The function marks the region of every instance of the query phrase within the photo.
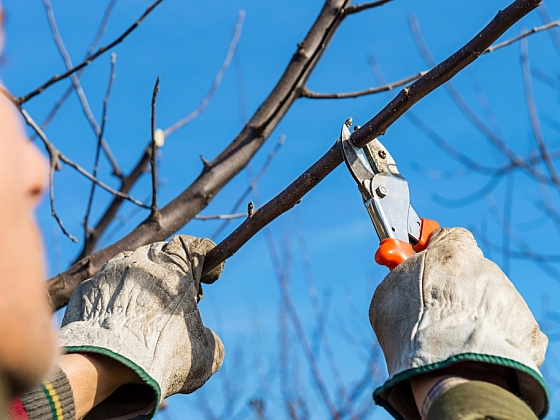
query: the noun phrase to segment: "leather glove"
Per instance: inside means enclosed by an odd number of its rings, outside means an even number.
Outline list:
[[[66,347],[67,352],[86,352],[102,354],[113,358],[132,368],[151,389],[144,387],[133,392],[122,387],[106,400],[94,408],[86,418],[132,418],[145,415],[152,416],[164,398],[177,393],[191,393],[203,385],[221,366],[224,355],[223,345],[218,336],[209,329],[204,327],[197,305],[200,287],[200,280],[205,254],[215,246],[210,240],[180,235],[172,238],[169,243],[159,242],[139,248],[132,252],[123,252],[108,262],[96,276],[82,283],[73,294],[68,304],[59,335],[59,345]],[[212,277],[217,278],[221,273],[223,265],[211,272]]]
[[[434,232],[426,250],[411,257],[390,272],[375,291],[369,310],[370,321],[386,359],[389,377],[384,385],[374,391],[374,401],[388,410],[395,418],[420,419],[412,394],[408,378],[446,368],[472,367],[492,374],[493,370],[505,370],[510,373],[513,391],[522,397],[540,418],[547,414],[549,403],[548,391],[538,368],[543,362],[548,340],[541,331],[525,301],[497,265],[485,258],[470,232],[461,228],[443,228]]]

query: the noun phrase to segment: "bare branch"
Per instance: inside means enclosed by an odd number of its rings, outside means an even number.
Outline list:
[[[348,7],[345,9],[345,13],[348,15],[361,12],[362,11],[380,6],[381,6],[393,0],[380,0],[372,2],[358,5],[352,5]]]
[[[301,90],[301,96],[313,99],[335,99],[354,98],[388,91],[406,84],[417,79],[427,73],[427,71],[423,71],[419,73],[389,84],[377,87],[373,87],[355,92],[331,93],[322,93],[314,92],[305,87]],[[560,26],[560,20],[538,27],[532,29],[523,33],[518,36],[511,39],[487,48],[482,54],[490,53],[515,43],[528,36]],[[350,6],[354,8],[359,6]]]
[[[418,101],[449,80],[457,73],[475,60],[513,24],[540,4],[540,0],[516,0],[503,10],[480,32],[464,46],[411,85],[405,88],[375,116],[359,129],[352,134],[352,140],[358,147],[362,147],[374,138],[384,134],[387,128],[392,124]],[[313,165],[284,190],[258,210],[252,219],[245,220],[242,224],[207,255],[205,262],[205,272],[207,272],[232,255],[257,232],[273,220],[294,206],[309,191],[314,187],[343,161],[338,142]]]
[[[428,72],[424,71],[419,73],[389,84],[377,87],[372,87],[361,91],[342,93],[318,93],[310,91],[307,87],[302,88],[300,96],[313,99],[334,99],[353,98],[389,91],[395,88],[402,86],[423,76]]]
[[[540,124],[533,95],[530,66],[528,56],[528,48],[527,41],[525,40],[521,42],[521,57],[522,71],[525,90],[525,96],[534,137],[537,142],[540,155],[549,173],[557,188],[560,188],[560,180],[555,166],[549,154],[540,125]]]
[[[532,74],[535,78],[551,88],[560,92],[560,81],[555,77],[551,76],[536,68],[532,68],[531,74],[532,72]]]
[[[333,351],[328,338],[324,333],[326,325],[326,313],[322,310],[321,305],[317,296],[316,283],[311,266],[310,257],[308,252],[304,233],[300,225],[300,229],[297,229],[297,239],[301,254],[301,261],[303,266],[304,274],[307,283],[308,293],[312,307],[315,313],[315,322],[319,333],[317,338],[321,340],[328,363],[339,394],[339,398],[344,406],[344,410],[347,411],[352,419],[356,419],[354,404],[343,381],[340,371],[336,362]],[[312,348],[312,353],[318,358],[317,354]]]
[[[57,168],[57,164],[55,158],[54,160],[51,155],[49,171],[49,195],[51,211],[51,215],[57,222],[60,228],[64,235],[68,237],[72,241],[77,243],[78,239],[67,231],[62,222],[55,209],[54,199],[55,201],[54,192],[54,172]]]
[[[237,212],[242,203],[246,201],[248,196],[254,189],[264,174],[265,174],[277,153],[284,143],[286,139],[286,135],[282,135],[273,149],[268,155],[266,160],[258,174],[251,180],[250,184],[244,192],[240,196],[232,208],[231,213]],[[214,240],[225,228],[229,223],[230,219],[229,219],[221,225],[211,237]]]
[[[548,32],[549,35],[558,54],[560,54],[560,35],[558,29],[553,30]],[[542,6],[537,9],[542,21],[548,24],[552,23],[552,19],[548,11],[547,6],[543,4]]]
[[[206,221],[211,220],[229,220],[247,217],[247,213],[236,213],[232,214],[210,215],[196,215],[194,218],[198,220]]]
[[[157,147],[162,147],[166,137],[170,135],[178,129],[192,121],[203,112],[216,91],[220,85],[225,72],[229,67],[232,58],[240,37],[245,13],[241,11],[238,16],[238,20],[223,63],[215,77],[209,90],[197,108],[187,116],[161,132],[162,134],[161,143]],[[78,258],[80,259],[91,253],[95,247],[98,241],[116,215],[122,203],[122,199],[116,196],[100,218],[94,229],[90,230],[90,241],[85,244]],[[121,192],[127,194],[143,173],[151,159],[152,153],[151,141],[146,147],[142,155],[135,166],[127,176],[121,176],[121,185],[119,189]]]
[[[328,392],[316,359],[312,352],[299,317],[289,293],[289,289],[287,284],[285,271],[282,269],[272,234],[268,228],[264,231],[268,249],[273,263],[275,273],[280,287],[282,299],[285,308],[296,334],[298,342],[301,346],[307,361],[319,395],[326,407],[332,419],[340,419],[340,416]]]
[[[114,52],[111,56],[111,65],[109,81],[103,102],[101,126],[98,135],[98,139],[92,174],[97,179],[97,175],[100,152],[102,146],[104,133],[107,120],[107,110],[109,98],[115,77],[116,54]],[[84,243],[87,243],[89,235],[89,217],[91,212],[94,196],[96,184],[92,183],[85,216],[84,219]]]
[[[459,92],[452,83],[447,83],[444,87],[458,108],[473,126],[488,139],[493,146],[506,158],[508,159],[511,165],[520,167],[540,182],[544,183],[549,182],[555,183],[554,179],[547,177],[536,169],[533,165],[527,165],[524,159],[511,150],[503,138],[483,121],[478,116]],[[434,64],[434,59],[432,54],[424,40],[420,30],[420,26],[414,16],[411,16],[409,20],[414,39],[425,61],[430,65]]]
[[[73,67],[72,64],[71,59],[65,47],[59,32],[50,0],[43,0],[43,3],[46,10],[49,24],[56,45],[65,63],[67,70],[69,70]],[[91,110],[85,93],[81,85],[77,74],[72,74],[70,75],[73,87],[76,92],[85,115],[96,136],[98,138],[101,130]],[[108,145],[102,137],[101,140],[101,144],[110,164],[112,165],[113,173],[120,176],[120,170],[116,161]]]
[[[245,10],[240,10],[238,14],[238,19],[235,27],[233,36],[231,40],[224,60],[218,72],[215,76],[212,84],[209,90],[197,108],[187,116],[173,124],[173,125],[164,130],[164,135],[166,137],[198,117],[204,111],[220,85],[223,77],[229,67],[234,56],[235,51],[241,35],[245,16]]]
[[[533,251],[524,243],[524,249],[516,251],[503,249],[503,247],[490,241],[476,229],[471,227],[470,229],[476,234],[477,239],[485,246],[492,250],[501,254],[506,254],[514,259],[528,260],[537,262],[536,266],[544,271],[557,281],[559,281],[560,271],[551,264],[560,262],[560,256],[557,254],[541,254]]]
[[[72,167],[85,177],[110,193],[123,199],[130,201],[140,207],[146,208],[150,208],[150,207],[128,195],[122,193],[112,188],[96,178],[73,161],[69,159],[58,150],[54,146],[48,139],[45,134],[27,112],[24,108],[18,107],[21,114],[26,122],[39,136],[42,140],[49,154],[57,163],[57,169],[58,169],[61,161]]]
[[[229,180],[242,169],[258,150],[293,103],[344,17],[343,9],[348,5],[348,0],[329,0],[303,42],[298,45],[298,49],[285,72],[275,88],[231,144],[207,166],[193,184],[162,209],[160,221],[146,220],[129,234],[114,244],[79,261],[71,267],[48,282],[49,293],[53,309],[64,305],[79,282],[90,277],[110,258],[120,252],[162,239],[175,232],[204,208]],[[384,133],[386,129],[419,100],[444,83],[473,61],[510,27],[522,17],[540,4],[540,0],[516,0],[498,14],[494,20],[461,49],[401,92],[380,112],[352,135],[353,141],[358,147],[362,147],[374,138]],[[207,271],[229,257],[258,231],[277,217],[294,206],[307,193],[343,161],[339,147],[336,143],[324,156],[275,198],[255,212],[254,217],[247,220],[208,255],[204,266]]]
[[[164,0],[157,0],[150,5],[134,24],[130,26],[127,30],[111,43],[103,47],[99,48],[96,52],[89,56],[86,60],[60,75],[55,75],[48,81],[31,92],[16,99],[17,103],[20,105],[39,94],[52,85],[64,79],[88,65],[101,55],[121,42],[142,23],[142,21]]]
[[[152,201],[150,218],[159,218],[159,214],[157,202],[157,179],[156,156],[156,150],[157,146],[156,141],[156,102],[159,89],[160,77],[158,76],[155,84],[153,90],[151,105],[151,158],[150,158],[152,186]]]
[[[529,36],[534,34],[552,29],[560,26],[560,20],[556,20],[545,25],[539,27],[535,27],[528,31],[525,31],[519,35],[511,39],[495,45],[487,49],[484,53],[490,53],[494,51],[510,45],[523,39]]]
[[[107,23],[117,0],[111,0],[107,6],[104,13],[97,32],[85,55],[85,59],[94,51],[101,37],[105,31]],[[57,113],[60,108],[72,92],[74,88],[72,83],[70,85],[53,106],[47,116],[40,125],[41,129],[45,130]],[[79,77],[83,73],[84,69],[82,69],[75,74]],[[35,133],[32,138],[36,137]]]
[[[53,308],[64,305],[74,289],[80,282],[96,273],[107,260],[123,250],[132,250],[141,245],[164,239],[182,227],[204,208],[211,200],[250,160],[260,148],[299,95],[299,91],[306,82],[344,17],[343,9],[349,4],[350,0],[328,0],[305,38],[300,44],[276,86],[234,140],[211,162],[205,167],[200,175],[192,184],[161,210],[161,221],[156,221],[147,219],[124,238],[105,248],[80,260],[67,270],[49,281],[49,292]]]

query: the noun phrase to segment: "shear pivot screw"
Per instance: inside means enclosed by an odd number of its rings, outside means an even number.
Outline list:
[[[381,198],[385,197],[388,193],[388,191],[386,187],[381,185],[376,190],[377,195]]]
[[[386,152],[384,150],[380,150],[378,151],[378,155],[381,159],[385,159],[386,157]]]

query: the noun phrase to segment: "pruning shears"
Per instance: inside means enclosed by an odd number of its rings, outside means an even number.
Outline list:
[[[375,255],[375,261],[379,264],[387,267],[391,270],[410,257],[426,248],[431,234],[439,227],[438,223],[429,219],[420,218],[410,203],[410,199],[408,183],[398,170],[395,162],[388,151],[378,139],[373,140],[361,149],[357,148],[352,141],[349,127],[352,123],[352,119],[348,118],[342,127],[340,144],[343,157],[349,170],[357,184],[365,206],[371,219],[380,242],[380,246]]]

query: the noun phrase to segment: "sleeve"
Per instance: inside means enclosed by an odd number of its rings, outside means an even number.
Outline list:
[[[59,367],[56,372],[52,375],[40,385],[11,400],[8,405],[8,420],[75,420],[75,407],[73,394],[68,379],[62,370]]]

